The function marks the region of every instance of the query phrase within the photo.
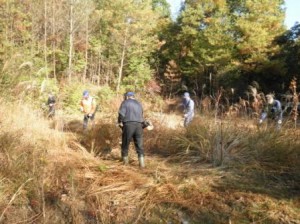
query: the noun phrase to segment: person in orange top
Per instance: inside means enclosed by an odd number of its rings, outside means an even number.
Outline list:
[[[84,114],[83,124],[83,128],[84,130],[87,128],[89,119],[92,121],[92,125],[94,125],[94,121],[96,110],[97,105],[96,104],[96,100],[92,97],[90,95],[88,91],[86,89],[83,93],[83,95],[82,99],[80,103],[80,109]]]

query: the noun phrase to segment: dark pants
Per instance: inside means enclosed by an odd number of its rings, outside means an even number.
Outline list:
[[[88,114],[86,114],[84,115],[83,124],[83,129],[86,129],[87,128],[89,119],[93,122],[95,117],[95,113],[93,114],[91,115],[93,116],[88,116]]]
[[[49,106],[48,116],[49,118],[53,118],[55,115],[55,107],[53,106]]]
[[[128,156],[128,151],[131,140],[133,138],[136,151],[138,155],[138,157],[144,156],[143,141],[143,133],[142,124],[137,122],[125,122],[122,131],[122,144],[121,148],[122,152],[122,157],[124,157]]]

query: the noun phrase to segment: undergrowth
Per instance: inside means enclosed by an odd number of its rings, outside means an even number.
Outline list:
[[[0,223],[140,223],[276,223],[299,223],[299,162],[299,132],[283,129],[279,132],[256,128],[246,121],[224,121],[215,124],[210,118],[197,116],[191,126],[186,129],[180,126],[180,116],[164,116],[148,113],[154,124],[154,131],[144,131],[144,143],[146,155],[146,167],[143,171],[138,168],[137,158],[132,157],[129,166],[123,166],[119,160],[121,131],[115,125],[115,116],[100,112],[96,114],[95,126],[86,133],[82,131],[82,118],[65,121],[64,132],[49,128],[54,121],[46,121],[40,113],[25,105],[1,102],[0,115],[0,161]],[[134,154],[134,149],[129,150]]]

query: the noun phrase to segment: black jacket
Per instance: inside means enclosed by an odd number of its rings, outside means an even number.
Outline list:
[[[128,122],[137,122],[141,123],[144,121],[143,116],[143,110],[142,106],[137,100],[133,99],[128,99],[124,101],[123,101],[119,109],[119,113],[118,120],[119,124],[121,122],[125,123]]]
[[[56,103],[56,100],[54,96],[49,96],[51,97],[48,97],[47,105],[54,104]]]

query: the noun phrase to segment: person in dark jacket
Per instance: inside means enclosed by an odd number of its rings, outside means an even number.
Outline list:
[[[55,115],[55,108],[56,100],[54,95],[51,91],[48,96],[47,104],[48,106],[48,118],[53,118]]]
[[[144,159],[143,138],[143,122],[144,122],[142,105],[135,99],[135,94],[132,92],[127,92],[125,95],[125,99],[120,106],[118,114],[118,123],[122,130],[122,141],[121,150],[122,158],[124,165],[128,164],[128,153],[129,145],[132,138],[138,155],[139,164],[141,168],[145,167]]]

